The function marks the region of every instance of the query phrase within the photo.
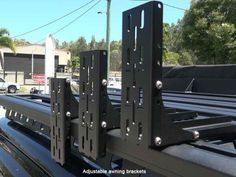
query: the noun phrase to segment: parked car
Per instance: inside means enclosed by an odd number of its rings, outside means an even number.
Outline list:
[[[7,91],[9,93],[16,93],[16,91],[20,89],[20,85],[17,83],[10,82],[6,82],[4,79],[0,78],[0,90],[3,91]]]

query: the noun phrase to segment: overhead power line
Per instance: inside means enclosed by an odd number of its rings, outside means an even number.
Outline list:
[[[100,0],[98,0],[98,1],[84,12],[78,16],[68,23],[56,31],[52,33],[52,35],[56,35],[57,34],[69,26],[75,22],[91,10],[99,3],[102,1]],[[43,41],[44,39],[45,38],[42,39],[39,41],[35,43],[39,43]]]
[[[101,2],[101,0],[98,0],[95,4],[88,9],[83,13],[77,17],[67,24],[52,34],[54,35],[58,33],[67,27],[72,24],[84,15],[96,6],[97,4]]]
[[[184,11],[188,10],[186,9],[172,5],[164,3],[161,3],[165,6],[166,6],[179,10]],[[131,0],[134,1],[153,1],[151,0]]]
[[[186,11],[189,9],[185,9],[181,7],[179,7],[172,5],[164,3],[162,3],[163,5],[179,10]],[[222,6],[223,8],[228,9],[232,9],[236,10],[236,7],[230,6]],[[154,1],[152,0],[130,0],[133,1],[147,1],[145,2],[150,1]]]
[[[83,5],[64,15],[60,17],[45,24],[30,30],[20,34],[12,37],[13,38],[17,38],[28,34],[38,30],[54,23],[72,14],[81,9],[85,7],[91,3],[95,1],[96,0],[92,0]]]
[[[163,4],[163,5],[173,8],[177,9],[178,10],[186,11],[188,9],[186,9],[179,7],[171,5],[164,3]]]

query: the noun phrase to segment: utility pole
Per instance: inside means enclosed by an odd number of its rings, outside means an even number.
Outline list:
[[[108,61],[107,70],[107,79],[109,79],[110,67],[110,22],[111,6],[111,0],[107,0],[107,14],[106,12],[107,18],[107,22],[106,37],[107,53],[107,63]]]

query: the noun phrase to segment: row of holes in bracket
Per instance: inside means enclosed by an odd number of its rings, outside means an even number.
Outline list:
[[[138,91],[138,108],[142,108],[144,100],[143,92],[143,88],[140,87]],[[126,102],[127,104],[130,103],[131,100],[130,95],[130,91],[131,93],[130,87],[127,87],[126,90]],[[134,102],[136,102],[135,99]],[[134,86],[133,88],[135,88]]]
[[[8,113],[7,117],[12,118],[16,119],[15,120],[19,119],[20,122],[28,124],[31,123],[31,126],[34,126],[36,123],[36,121],[31,119],[27,117],[23,117],[25,116],[22,114],[19,115],[18,113],[11,110],[9,110],[9,115]],[[44,131],[44,126],[41,124],[40,123],[39,129],[40,131]],[[13,114],[15,115],[12,115]]]
[[[91,55],[90,62],[90,69],[93,69],[94,68],[95,60],[95,56],[93,55]],[[86,68],[86,64],[85,66],[86,62],[86,58],[88,61],[88,58],[83,57],[82,60],[82,68],[85,69]],[[89,67],[88,66],[88,68],[89,68]]]
[[[130,121],[128,118],[126,121],[126,136],[129,136],[130,130],[131,132],[131,128],[133,125],[134,127],[136,123],[134,122],[136,121],[132,121],[132,126]],[[138,124],[137,139],[140,140],[142,139],[143,135],[143,127],[141,122],[138,123]]]
[[[61,149],[60,148],[57,149],[57,138],[56,139],[56,146],[53,146],[53,156],[57,155],[56,154],[56,148],[57,150],[58,152],[58,158],[61,159]]]
[[[140,12],[140,27],[138,28],[143,29],[144,28],[145,22],[145,12],[146,11],[142,10]],[[128,19],[128,25],[127,32],[130,32],[132,27],[132,20],[133,22],[132,18],[132,14],[129,14],[128,17],[127,21]],[[161,9],[162,8],[162,4],[160,3],[158,3],[158,8]],[[137,27],[138,26],[134,27],[137,28]]]
[[[138,61],[141,66],[144,62],[144,48],[145,47],[141,46],[139,48],[140,53],[139,51],[139,60]],[[131,53],[130,48],[127,48],[126,64],[127,65],[129,66],[131,62]],[[161,65],[159,60],[157,60],[157,66],[160,66]],[[136,68],[136,64],[134,64],[134,68]],[[157,47],[160,48],[160,46]],[[143,71],[145,70],[140,70]]]
[[[90,116],[89,115],[90,119],[88,125],[90,129],[93,129],[93,123],[94,125],[93,118],[93,114],[91,113],[89,114]],[[86,126],[85,117],[85,112],[82,112],[82,122],[81,124],[84,128]],[[86,111],[87,113],[89,112],[87,111]],[[86,135],[86,137],[87,137],[87,136]]]
[[[90,87],[90,95],[92,96],[94,92],[94,82],[92,81],[90,81],[90,84],[89,83],[89,82],[85,83],[87,82],[82,82],[82,93],[84,96],[85,92],[86,84],[89,85],[91,86]]]
[[[61,86],[59,81],[57,84],[58,91],[57,92],[59,95],[61,92]],[[54,94],[55,90],[55,84],[56,83],[52,82],[52,91]]]
[[[89,150],[90,148],[90,153],[92,153],[93,149],[93,143],[91,138],[89,142],[90,143],[90,147]],[[82,136],[82,149],[86,148],[85,147],[85,138],[86,137]],[[87,139],[87,141],[88,141],[88,140]]]

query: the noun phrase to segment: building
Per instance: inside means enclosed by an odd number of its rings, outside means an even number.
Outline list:
[[[0,48],[0,77],[2,77],[8,80],[16,82],[24,82],[20,84],[27,84],[27,80],[28,82],[36,74],[43,74],[45,73],[44,69],[45,63],[45,46],[41,45],[23,45],[25,46],[20,46],[16,47],[16,54],[13,53],[10,49],[6,48]],[[66,66],[71,56],[70,52],[56,49],[55,52],[55,72],[62,73],[66,72]]]

